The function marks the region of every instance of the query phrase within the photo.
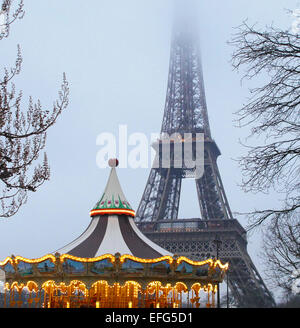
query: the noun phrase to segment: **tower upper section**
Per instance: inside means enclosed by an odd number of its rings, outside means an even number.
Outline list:
[[[161,132],[170,134],[177,133],[183,134],[186,133],[204,133],[207,138],[211,138],[207,109],[201,60],[199,45],[199,39],[196,14],[195,8],[192,8],[194,1],[189,1],[175,0],[174,17],[170,61],[166,101]]]

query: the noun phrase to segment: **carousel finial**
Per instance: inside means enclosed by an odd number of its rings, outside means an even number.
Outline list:
[[[110,167],[117,167],[119,163],[118,159],[116,158],[114,159],[109,159],[108,163]]]
[[[90,212],[90,216],[109,215],[125,215],[133,217],[135,216],[135,213],[126,199],[123,192],[119,182],[115,168],[120,164],[117,158],[112,158],[108,160],[108,164],[111,168],[111,172],[105,189],[100,201],[97,202],[95,206]]]

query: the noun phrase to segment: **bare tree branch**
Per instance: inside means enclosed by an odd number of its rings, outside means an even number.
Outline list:
[[[269,279],[273,286],[282,288],[286,294],[291,294],[292,284],[295,279],[292,274],[296,269],[300,269],[300,134],[300,35],[277,29],[272,26],[263,31],[244,22],[237,30],[230,44],[236,47],[232,57],[232,64],[235,70],[245,69],[242,80],[249,79],[264,78],[256,80],[263,85],[249,90],[251,95],[247,103],[236,113],[238,126],[242,127],[249,126],[252,134],[247,138],[248,142],[253,137],[264,141],[252,146],[244,145],[248,151],[246,155],[239,158],[239,162],[243,174],[242,189],[247,192],[260,192],[267,193],[272,189],[284,196],[281,202],[275,203],[273,208],[261,210],[256,209],[250,213],[247,213],[249,221],[248,231],[267,224],[264,234],[264,250],[263,255]]]
[[[28,105],[24,106],[22,91],[17,92],[15,86],[12,82],[16,75],[20,74],[22,63],[22,57],[20,47],[18,46],[17,58],[14,67],[10,69],[5,69],[3,77],[0,77],[0,186],[2,193],[0,196],[0,217],[10,217],[17,213],[20,207],[26,202],[28,191],[34,192],[46,181],[50,179],[50,171],[46,154],[42,162],[37,162],[41,152],[45,148],[47,130],[54,125],[58,117],[68,106],[69,88],[65,74],[63,74],[63,81],[58,96],[51,109],[44,109],[38,99],[35,103],[32,97],[29,98]],[[2,3],[2,10],[7,14],[7,22],[5,26],[5,33],[0,34],[0,40],[9,35],[9,26],[18,18],[22,18],[24,14],[23,7],[23,1],[20,0],[14,12],[10,15],[9,13],[12,9],[13,0],[4,0]]]
[[[248,153],[244,156],[240,157],[239,161],[243,175],[242,188],[247,192],[261,192],[268,193],[271,188],[285,195],[284,200],[273,209],[262,211],[255,211],[250,214],[250,229],[258,226],[266,220],[278,219],[280,215],[297,210],[300,204],[299,200],[300,182],[299,184],[300,165],[300,35],[277,29],[272,26],[262,30],[245,22],[235,30],[237,31],[229,43],[235,48],[232,58],[232,64],[235,70],[244,69],[243,80],[263,77],[263,81],[256,79],[262,86],[250,89],[251,95],[247,103],[236,113],[238,126],[242,127],[249,126],[252,134],[247,138],[259,137],[264,142],[251,146],[247,145]]]
[[[0,17],[2,17],[1,21],[0,22],[0,40],[9,36],[10,28],[13,23],[18,19],[22,19],[23,18],[25,13],[23,0],[18,0],[16,3],[15,0],[3,0],[0,9]]]
[[[273,220],[271,224],[265,229],[264,236],[264,244],[262,256],[263,259],[267,268],[266,273],[270,282],[273,286],[282,288],[285,296],[289,296],[293,294],[293,285],[296,280],[300,278],[300,271],[299,273],[299,277],[294,275],[294,272],[300,268],[300,221],[299,216],[300,212],[299,207],[293,212],[288,212],[284,213],[279,220]]]

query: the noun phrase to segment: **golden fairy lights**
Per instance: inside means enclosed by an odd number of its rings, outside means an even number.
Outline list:
[[[8,306],[20,305],[20,301],[15,301],[15,295],[19,299],[23,291],[26,287],[30,293],[28,303],[33,304],[37,304],[41,303],[42,307],[47,308],[65,307],[63,308],[82,307],[107,308],[110,307],[128,308],[147,307],[170,307],[175,308],[182,307],[183,293],[188,301],[197,309],[200,305],[200,300],[199,293],[202,289],[207,295],[206,307],[214,307],[214,297],[217,291],[217,286],[210,283],[206,284],[197,283],[193,284],[190,290],[192,292],[191,296],[188,288],[184,282],[178,282],[174,285],[168,283],[164,285],[159,281],[152,281],[144,288],[137,282],[133,280],[121,284],[116,282],[111,285],[105,280],[96,281],[89,289],[84,282],[77,280],[73,280],[68,284],[63,282],[57,283],[51,279],[42,284],[40,289],[34,281],[29,281],[26,285],[22,283],[14,282],[10,285],[6,284],[6,291],[10,291]],[[31,292],[35,293],[33,296]]]
[[[197,266],[202,266],[208,264],[209,264],[211,268],[212,266],[213,268],[220,267],[218,268],[223,269],[227,270],[229,266],[229,264],[227,263],[223,265],[220,260],[206,259],[208,260],[200,261],[193,261],[183,256],[182,256],[177,259],[177,263],[179,264],[183,261],[187,262],[189,264]]]
[[[4,266],[9,262],[11,264],[13,264],[13,259],[11,257],[7,257],[4,261],[0,262],[0,266]]]
[[[7,257],[4,261],[0,262],[0,266],[5,266],[9,261],[11,265],[15,264],[13,263],[18,264],[18,262],[22,261],[26,263],[33,264],[42,262],[49,259],[50,260],[54,263],[56,260],[55,256],[49,254],[37,259],[30,259],[24,258],[20,256],[15,256],[17,257],[11,256],[13,257]]]
[[[39,263],[49,259],[50,260],[53,262],[55,262],[56,257],[51,254],[49,254],[41,258],[31,260],[20,256],[16,256],[14,260],[15,263],[19,263],[21,261],[32,264],[35,263]],[[1,262],[0,264],[1,266]]]
[[[133,261],[141,263],[157,263],[166,260],[171,264],[173,262],[173,258],[170,256],[166,256],[154,259],[143,259],[136,257],[132,255],[129,255],[125,254],[120,257],[120,262],[122,263],[127,259],[133,260]]]
[[[67,254],[60,255],[56,257],[50,254],[41,258],[35,259],[30,259],[24,258],[20,256],[12,257],[7,257],[4,261],[0,262],[0,266],[5,266],[8,262],[13,265],[14,263],[17,264],[21,261],[31,264],[35,264],[40,263],[49,259],[54,263],[59,259],[62,264],[66,259],[68,259],[84,263],[88,263],[97,262],[106,259],[110,259],[111,262],[114,263],[117,257],[111,254],[105,254],[98,257],[92,258],[83,258],[74,256]],[[222,264],[220,260],[216,260],[210,259],[203,261],[193,261],[183,256],[176,259],[176,263],[179,264],[184,261],[191,265],[196,266],[202,266],[208,264],[212,268],[218,267],[222,270],[227,270],[229,266],[228,262],[227,264]],[[166,256],[158,258],[152,259],[144,259],[136,257],[132,255],[125,254],[119,257],[121,263],[125,262],[126,258],[140,263],[156,263],[167,260],[169,264],[173,264],[174,258],[170,256]]]
[[[180,308],[184,299],[194,308],[200,307],[200,290],[207,294],[207,300],[201,304],[211,308],[215,306],[214,298],[218,288],[217,284],[222,280],[228,268],[228,263],[223,264],[218,260],[210,259],[203,261],[194,261],[182,256],[178,257],[165,256],[153,259],[144,259],[126,254],[105,254],[95,258],[82,258],[66,254],[49,254],[37,259],[29,259],[19,256],[7,257],[0,265],[3,269],[7,269],[4,298],[8,307],[22,307],[22,297],[26,296],[29,307],[36,307],[51,308],[62,307],[66,308],[83,307],[106,308],[117,307],[121,308],[156,307]],[[88,264],[83,268],[79,265],[81,271],[75,272],[64,271],[64,267],[71,265],[67,260]],[[38,264],[48,260],[53,264],[50,271],[41,271]],[[198,268],[205,266],[204,275],[198,276]],[[142,264],[143,266],[130,263],[129,267],[124,266],[127,260]],[[95,262],[99,263],[99,272],[95,271]],[[186,271],[186,265],[191,265],[190,271]],[[98,280],[97,274],[102,274],[102,280]],[[63,274],[63,281],[59,278],[61,273]],[[184,262],[184,267],[177,270]],[[29,270],[23,274],[21,270]],[[108,261],[101,264],[104,259]],[[77,264],[73,263],[75,269]]]
[[[105,254],[98,257],[92,258],[82,258],[74,256],[68,254],[64,254],[59,257],[61,262],[64,262],[65,259],[68,259],[80,262],[87,263],[97,262],[106,259],[111,259],[109,260],[113,263],[115,260],[115,256],[114,256],[110,254]]]

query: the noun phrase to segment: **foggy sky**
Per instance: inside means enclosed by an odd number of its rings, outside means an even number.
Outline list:
[[[47,152],[51,169],[51,181],[46,183],[35,193],[30,195],[28,201],[13,218],[0,220],[0,260],[12,254],[32,258],[40,257],[65,245],[81,234],[90,222],[89,212],[103,192],[110,170],[96,167],[96,154],[100,147],[96,145],[96,138],[102,132],[118,133],[118,124],[128,124],[128,133],[143,132],[149,137],[151,133],[160,131],[167,87],[173,7],[171,0],[91,0],[87,1],[69,0],[25,0],[26,17],[12,26],[10,38],[0,41],[0,67],[14,64],[18,42],[24,55],[22,73],[15,79],[16,87],[23,89],[24,99],[31,95],[40,98],[43,106],[50,106],[55,98],[65,71],[70,85],[70,103],[68,109],[60,117],[57,124],[48,131]],[[234,160],[246,152],[238,142],[249,134],[248,128],[240,129],[233,126],[234,114],[247,100],[249,86],[253,86],[253,82],[240,83],[241,75],[233,72],[229,62],[233,50],[227,43],[234,32],[233,27],[240,25],[247,17],[250,23],[258,22],[260,26],[271,24],[289,30],[293,20],[284,9],[297,9],[297,0],[254,0],[250,1],[232,0],[223,1],[211,0],[199,0],[197,9],[203,70],[209,117],[212,134],[222,153],[217,161],[232,212],[247,212],[256,208],[275,207],[281,197],[277,194],[261,195],[245,194],[238,185],[241,181],[241,171]],[[138,205],[151,169],[133,169],[118,169],[118,173],[125,195],[135,210]],[[179,217],[198,217],[199,213],[196,191],[193,181],[184,180]],[[257,231],[249,237],[248,250],[260,273],[264,277],[261,261],[258,256],[261,246],[261,234]],[[243,217],[238,217],[240,223],[245,226],[247,222]]]

